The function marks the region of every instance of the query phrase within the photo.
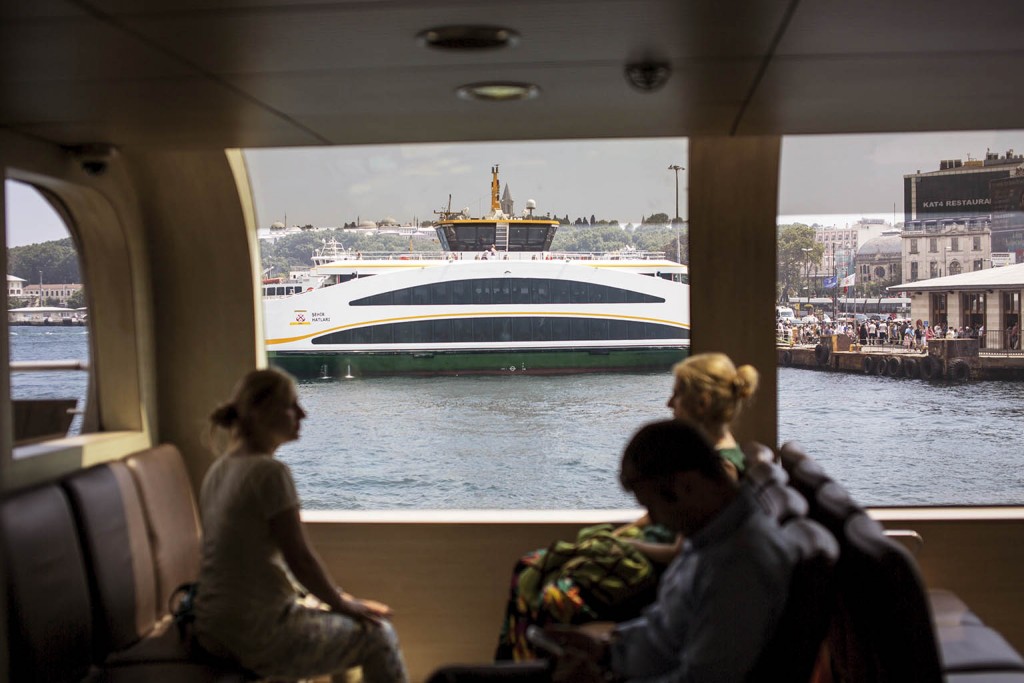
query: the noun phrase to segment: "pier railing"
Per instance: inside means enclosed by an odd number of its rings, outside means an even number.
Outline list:
[[[1008,330],[997,328],[987,328],[984,334],[979,337],[971,336],[978,339],[979,345],[978,353],[985,356],[1024,357],[1024,337],[1022,339],[1019,328]],[[861,352],[898,353],[902,352],[917,353],[927,349],[927,340],[923,341],[923,347],[916,346],[916,342],[909,347],[904,346],[902,337],[890,339],[888,334],[884,340],[877,338],[869,339],[863,344],[858,337],[854,339]],[[814,345],[823,340],[821,335],[801,333],[800,327],[795,326],[776,336],[776,344],[781,345]],[[949,339],[944,334],[942,339]]]

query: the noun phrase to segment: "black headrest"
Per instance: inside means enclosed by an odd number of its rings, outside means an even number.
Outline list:
[[[803,495],[810,500],[814,498],[816,490],[831,480],[818,463],[809,457],[799,444],[792,442],[787,442],[779,449],[780,457],[783,467],[790,477],[791,484]]]
[[[808,511],[808,503],[797,491],[787,486],[774,484],[755,490],[755,497],[768,515],[780,522],[785,522],[791,519],[806,516]]]
[[[852,498],[846,489],[836,482],[829,480],[816,490],[813,500],[810,516],[823,524],[827,529],[838,537],[842,536],[848,519],[855,514],[863,514],[863,509]]]

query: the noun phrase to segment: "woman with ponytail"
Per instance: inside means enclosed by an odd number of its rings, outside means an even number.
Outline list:
[[[299,437],[300,425],[306,414],[299,405],[293,380],[283,372],[271,369],[250,372],[237,385],[233,398],[210,415],[211,429],[226,431],[229,440],[223,455],[210,467],[200,491],[200,506],[203,528],[202,560],[195,603],[195,633],[200,645],[214,655],[230,658],[257,675],[279,679],[301,679],[330,675],[333,681],[345,681],[347,669],[360,666],[366,683],[405,683],[407,677],[394,630],[389,623],[390,608],[373,601],[357,599],[339,590],[316,552],[310,547],[299,516],[299,502],[288,466],[273,457],[278,447]],[[302,588],[312,596],[302,598]]]
[[[694,355],[675,365],[673,369],[675,380],[673,392],[667,403],[675,418],[690,421],[703,428],[723,459],[727,470],[736,478],[742,475],[745,466],[744,456],[731,432],[731,427],[744,406],[751,400],[758,386],[759,375],[756,369],[749,365],[743,365],[737,368],[729,357],[722,353],[713,352]]]

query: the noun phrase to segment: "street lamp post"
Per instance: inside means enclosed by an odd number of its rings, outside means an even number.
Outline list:
[[[673,220],[675,227],[677,246],[677,262],[681,264],[680,225],[681,220],[679,214],[679,187],[678,172],[686,169],[682,166],[673,164],[668,167],[668,170],[673,170],[675,173],[675,216]]]
[[[805,273],[805,290],[807,293],[807,298],[806,305],[810,305],[809,298],[810,300],[810,283],[808,254],[812,252],[813,248],[800,248],[804,255],[803,262]]]
[[[838,286],[837,267],[835,251],[835,242],[831,242],[831,257],[833,268],[833,278],[834,282],[833,291],[833,303],[832,316],[834,322],[837,318],[837,304]]]

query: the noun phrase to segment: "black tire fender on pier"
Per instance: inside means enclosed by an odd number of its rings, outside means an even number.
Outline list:
[[[887,359],[884,357],[880,357],[875,360],[875,375],[883,376],[887,374]]]
[[[864,374],[874,374],[875,366],[875,360],[871,355],[866,355],[862,360],[862,366]]]
[[[886,361],[886,368],[889,376],[894,377],[900,377],[902,374],[902,363],[900,358],[895,356],[890,356]]]
[[[931,380],[941,376],[941,361],[938,359],[931,356],[927,356],[921,360],[921,377],[927,380]]]
[[[827,364],[830,356],[831,350],[827,345],[820,343],[815,346],[815,357],[818,364],[823,366]]]
[[[954,381],[961,382],[969,381],[971,377],[971,368],[967,361],[962,359],[955,359],[949,363],[947,371],[948,378]]]
[[[904,376],[911,379],[915,379],[920,377],[920,367],[917,360],[911,358],[903,359],[903,370]]]
[[[782,362],[783,366],[787,367],[791,366],[792,362],[792,350],[785,350],[782,354]]]

